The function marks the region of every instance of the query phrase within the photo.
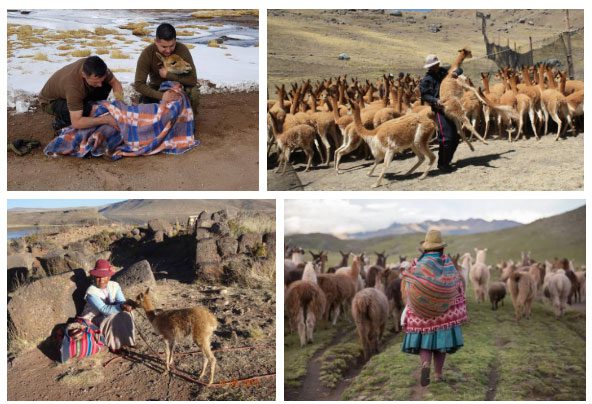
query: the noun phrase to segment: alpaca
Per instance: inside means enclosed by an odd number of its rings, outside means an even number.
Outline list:
[[[544,89],[544,79],[545,67],[541,64],[539,68],[539,83],[542,93],[541,97],[542,101],[542,107],[545,121],[544,132],[545,136],[547,134],[549,117],[555,122],[556,122],[558,127],[556,139],[558,141],[563,132],[561,116],[565,117],[567,123],[571,125],[571,117],[566,97],[557,89],[555,81],[550,70],[546,70],[549,87],[548,89]],[[562,86],[565,86],[565,77],[562,81]],[[568,127],[566,125],[564,129]]]
[[[540,263],[532,263],[528,268],[529,272],[533,278],[535,282],[537,287],[537,291],[540,291],[543,285],[546,270],[544,264]]]
[[[354,255],[351,267],[344,267],[337,269],[335,273],[338,275],[343,275],[348,277],[354,283],[356,287],[356,292],[364,288],[364,282],[360,274],[361,273],[363,258],[363,254],[360,255]]]
[[[317,275],[313,262],[307,262],[305,265],[302,275],[302,280],[317,284]]]
[[[394,321],[394,328],[395,332],[401,331],[401,317],[404,307],[402,299],[401,282],[398,271],[388,269],[384,269],[379,275],[381,277],[382,283],[385,287],[385,292],[389,305],[389,313],[392,313]]]
[[[464,285],[465,290],[465,294],[466,296],[466,291],[468,284],[468,276],[472,262],[472,258],[469,252],[463,254],[459,259],[461,263],[460,265],[461,269],[460,270]]]
[[[356,292],[356,285],[347,275],[339,275],[331,273],[317,275],[317,281],[319,286],[325,294],[326,298],[326,307],[324,317],[327,321],[331,321],[334,326],[338,320],[343,305],[351,301]]]
[[[531,313],[531,306],[536,294],[536,284],[529,272],[522,271],[517,268],[511,260],[503,270],[500,280],[505,282],[510,293],[515,312],[516,321],[519,321],[523,315],[528,319]]]
[[[301,280],[292,283],[286,292],[286,296],[285,303],[291,329],[297,329],[301,347],[308,343],[313,343],[313,334],[317,319],[321,319],[325,311],[326,299],[324,294],[317,284],[310,282]]]
[[[317,254],[316,254],[309,250],[309,252],[312,256],[313,260],[313,263],[315,263],[317,270],[318,268],[318,273],[324,273],[325,271],[325,266],[328,259],[327,253],[323,251],[321,251]]]
[[[339,264],[335,266],[329,268],[327,272],[330,273],[335,273],[337,269],[344,267],[348,267],[348,262],[350,254],[351,256],[351,251],[345,253],[340,250],[339,252],[341,256],[341,260]]]
[[[208,363],[210,363],[210,373],[209,384],[213,384],[216,364],[216,360],[210,348],[212,334],[217,327],[217,321],[215,316],[205,308],[200,306],[184,309],[167,310],[156,313],[152,299],[152,296],[149,289],[144,292],[139,294],[134,302],[134,306],[143,308],[148,319],[157,333],[163,336],[165,343],[165,362],[166,368],[165,373],[168,373],[173,361],[173,354],[176,342],[183,338],[190,337],[199,346],[203,353],[203,359],[204,361],[199,379],[205,375]]]
[[[280,132],[278,128],[278,123],[276,117],[271,113],[268,114],[271,119],[272,128],[278,147],[280,151],[278,168],[274,172],[279,172],[283,162],[283,169],[282,174],[284,174],[292,152],[297,148],[302,148],[306,154],[307,162],[305,172],[309,171],[313,157],[313,143],[316,143],[315,136],[316,132],[314,128],[305,124],[296,125],[287,130]]]
[[[409,175],[422,164],[427,155],[429,161],[428,166],[419,179],[424,179],[437,160],[435,156],[429,147],[429,141],[434,136],[436,128],[434,121],[426,115],[413,113],[386,122],[373,130],[367,130],[362,124],[360,113],[361,106],[350,100],[350,104],[354,110],[354,122],[358,133],[369,146],[375,159],[374,163],[368,175],[371,176],[377,165],[384,159],[382,171],[376,182],[372,187],[379,187],[390,163],[396,153],[411,149],[418,159],[417,163],[404,175]]]
[[[486,293],[490,277],[490,268],[492,267],[485,264],[487,248],[481,250],[475,249],[476,254],[475,263],[470,267],[469,277],[473,286],[475,298],[477,302],[484,302]]]
[[[554,309],[555,315],[557,319],[563,315],[567,304],[567,300],[572,288],[572,285],[564,270],[558,268],[554,273],[550,273],[545,276],[543,288],[545,295],[549,297]]]
[[[378,353],[380,340],[384,332],[389,310],[389,303],[384,292],[384,286],[379,276],[376,287],[370,288],[366,288],[356,293],[352,301],[351,309],[365,357],[366,361],[374,354]]]
[[[492,307],[492,310],[497,310],[499,302],[501,301],[503,307],[503,300],[506,294],[506,284],[503,282],[493,282],[489,287],[488,293]]]
[[[574,273],[578,282],[580,286],[579,291],[579,295],[578,293],[580,303],[585,301],[586,281],[586,272],[584,271],[575,271]]]
[[[168,73],[179,74],[186,74],[192,71],[191,64],[182,59],[178,54],[172,54],[166,57],[157,52],[155,54],[162,63],[166,69]]]

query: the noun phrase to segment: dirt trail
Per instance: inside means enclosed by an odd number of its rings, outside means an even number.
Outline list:
[[[347,371],[342,377],[341,381],[333,388],[329,388],[323,385],[320,381],[320,373],[322,364],[319,360],[326,350],[344,341],[357,338],[355,328],[345,332],[340,333],[334,336],[326,348],[318,350],[309,361],[307,367],[306,375],[299,387],[294,389],[289,389],[285,391],[285,400],[292,401],[341,401],[343,392],[348,388],[351,383],[361,372],[366,363],[361,355],[356,359],[355,363],[351,363]],[[389,334],[383,338],[380,351],[384,351],[393,341],[398,334]]]
[[[489,145],[473,142],[475,151],[471,152],[465,143],[460,144],[453,160],[456,164],[457,170],[450,174],[440,174],[436,167],[430,171],[426,179],[418,180],[427,162],[411,175],[402,175],[415,164],[416,158],[408,153],[393,160],[387,170],[381,187],[371,189],[382,169],[382,163],[378,166],[371,178],[366,175],[374,161],[361,159],[355,160],[350,157],[342,160],[340,167],[342,174],[337,175],[332,162],[330,167],[314,167],[307,173],[303,172],[305,165],[302,153],[293,153],[294,170],[304,190],[323,190],[327,191],[340,190],[368,191],[373,190],[383,191],[396,190],[446,190],[582,190],[584,182],[584,133],[574,137],[570,134],[567,138],[556,141],[551,134],[538,141],[534,138],[511,143],[505,140],[489,140]],[[277,173],[268,170],[268,190],[290,190]]]
[[[258,190],[258,92],[239,92],[203,95],[197,122],[198,128],[197,137],[202,143],[196,148],[180,156],[162,155],[138,158],[127,158],[117,161],[108,161],[100,158],[82,159],[65,157],[52,159],[43,155],[42,150],[52,138],[51,117],[41,111],[20,114],[8,113],[7,132],[9,141],[20,138],[40,140],[42,147],[23,157],[19,157],[12,153],[8,153],[8,190],[36,191],[41,190],[246,190]]]

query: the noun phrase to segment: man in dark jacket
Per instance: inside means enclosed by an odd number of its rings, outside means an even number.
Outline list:
[[[436,116],[436,120],[439,136],[438,167],[440,171],[447,173],[456,170],[450,164],[459,143],[459,136],[454,122],[447,118],[444,114],[444,108],[439,99],[441,94],[439,92],[441,83],[448,73],[448,69],[440,67],[440,62],[436,55],[427,55],[424,67],[428,70],[425,76],[421,79],[419,86],[420,87],[421,99],[430,105]],[[455,78],[462,73],[462,69],[458,68],[453,74]]]

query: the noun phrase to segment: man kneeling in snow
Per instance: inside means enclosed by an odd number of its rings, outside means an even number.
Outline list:
[[[100,117],[91,117],[92,106],[97,101],[106,100],[112,89],[116,98],[121,99],[123,95],[123,89],[121,84],[115,77],[101,58],[97,56],[91,56],[79,60],[63,67],[51,76],[39,94],[39,101],[43,110],[55,117],[53,127],[56,133],[61,129],[70,125],[77,129],[82,129],[107,124],[117,128],[117,124],[112,116],[108,114]]]

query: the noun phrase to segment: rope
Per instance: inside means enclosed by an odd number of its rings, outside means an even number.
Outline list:
[[[208,387],[220,387],[230,385],[231,387],[235,387],[241,384],[253,385],[264,379],[271,378],[275,378],[276,373],[271,373],[267,374],[238,379],[229,380],[211,384],[205,383],[191,376],[188,372],[178,369],[173,366],[170,372],[185,380]],[[251,346],[223,348],[212,350],[212,352],[223,352],[256,349],[275,349],[275,346],[265,345],[257,345]],[[126,359],[131,361],[135,360],[133,358],[125,353],[115,353],[115,357],[110,359],[102,365],[106,367],[112,362],[119,359]],[[148,343],[139,329],[136,329],[141,338],[148,347],[157,358],[164,353],[156,350]],[[179,352],[175,355],[190,355],[202,353],[201,349],[196,351]],[[138,311],[145,319],[149,321],[145,315]]]

